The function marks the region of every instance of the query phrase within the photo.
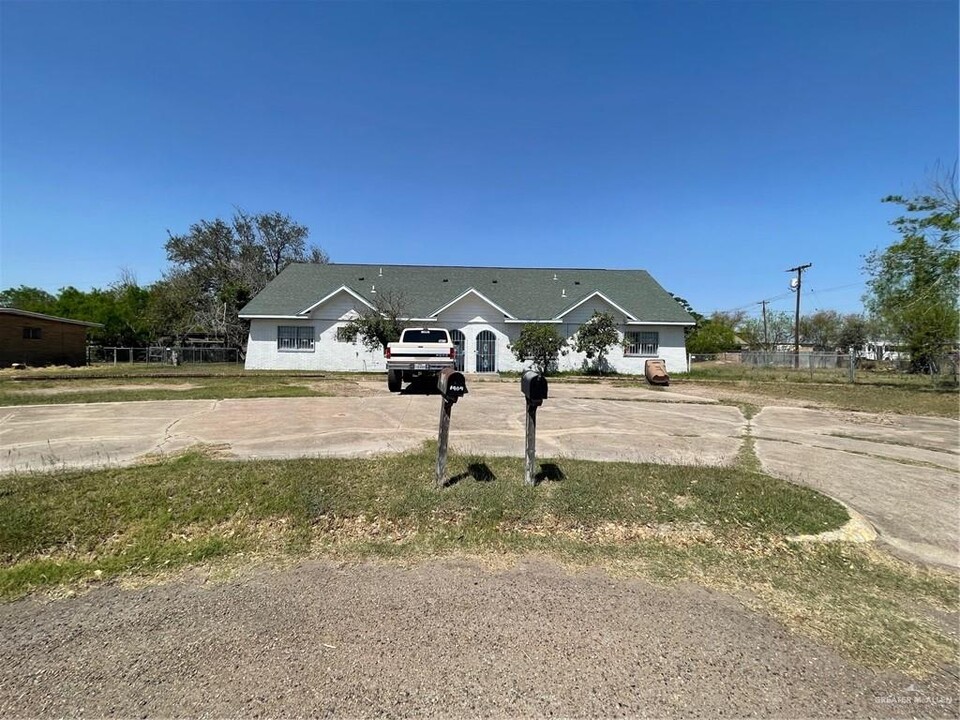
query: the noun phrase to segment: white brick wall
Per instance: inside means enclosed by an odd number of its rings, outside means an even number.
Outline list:
[[[355,316],[355,299],[346,293],[340,293],[311,314],[309,319],[295,320],[253,319],[251,323],[245,368],[252,369],[315,370],[344,371],[386,371],[382,351],[370,352],[360,342],[344,343],[336,340],[337,329]],[[514,323],[507,324],[502,313],[471,293],[444,311],[430,326],[461,330],[465,337],[465,372],[476,371],[477,336],[484,330],[492,331],[496,338],[496,371],[520,371],[528,365],[518,363],[508,345],[519,336],[522,325]],[[625,331],[657,331],[659,335],[659,358],[666,360],[668,374],[684,373],[688,370],[683,327],[658,325],[625,326],[623,316],[597,297],[581,306],[564,318],[567,322],[554,327],[571,342],[581,323],[589,319],[594,310],[613,313],[620,326],[621,340]],[[282,351],[277,349],[277,327],[281,325],[312,325],[315,330],[315,346],[313,351]],[[610,366],[620,373],[643,374],[646,357],[625,357],[619,345],[609,351],[608,360]],[[585,355],[571,351],[559,361],[561,370],[576,370],[582,367]]]
[[[620,373],[629,374],[643,374],[646,360],[652,358],[664,359],[669,374],[685,373],[688,369],[683,327],[679,326],[652,325],[623,325],[618,328],[619,337],[622,342],[625,332],[645,332],[654,331],[659,333],[659,352],[654,356],[625,356],[621,345],[615,345],[609,349],[606,359],[611,368]],[[573,337],[579,328],[577,324],[565,324],[563,330],[571,346],[567,356],[561,358],[560,369],[580,369],[586,357],[583,353],[573,352]]]
[[[381,351],[370,352],[360,342],[346,343],[337,340],[337,329],[355,316],[355,299],[343,291],[311,313],[309,319],[300,320],[274,319],[251,319],[245,369],[319,370],[342,371],[385,371],[385,361]],[[314,327],[315,343],[313,351],[299,351],[277,350],[277,328],[282,325],[308,325]]]

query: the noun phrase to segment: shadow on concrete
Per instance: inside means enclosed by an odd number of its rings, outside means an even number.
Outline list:
[[[545,481],[554,482],[561,482],[567,478],[561,467],[553,463],[541,463],[540,468],[540,472],[534,476],[534,480],[537,485]]]
[[[466,471],[450,478],[443,484],[443,487],[450,487],[471,476],[477,482],[492,482],[496,480],[496,476],[486,463],[470,463]]]
[[[439,395],[440,393],[437,387],[435,377],[428,379],[421,379],[415,380],[401,390],[399,395]]]

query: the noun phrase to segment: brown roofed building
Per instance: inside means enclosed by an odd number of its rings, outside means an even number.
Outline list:
[[[87,329],[93,327],[102,327],[101,324],[58,317],[11,308],[0,308],[0,367],[8,367],[16,363],[32,366],[55,365],[85,365],[86,360]]]

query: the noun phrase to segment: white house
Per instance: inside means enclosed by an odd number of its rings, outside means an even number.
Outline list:
[[[554,269],[328,264],[291,264],[241,310],[239,316],[250,321],[245,368],[250,369],[385,371],[383,351],[370,352],[358,341],[344,341],[338,331],[354,317],[375,307],[378,294],[402,298],[408,324],[448,328],[458,346],[458,359],[467,373],[524,370],[509,348],[526,323],[549,323],[570,340],[596,310],[613,315],[625,344],[611,348],[607,359],[611,367],[621,373],[643,374],[646,359],[663,358],[670,373],[687,372],[684,330],[694,324],[693,318],[644,270]],[[585,356],[572,351],[560,358],[560,369],[581,369]]]

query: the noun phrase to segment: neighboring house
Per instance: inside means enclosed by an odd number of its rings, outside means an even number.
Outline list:
[[[862,347],[854,349],[858,356],[865,359],[887,361],[899,361],[909,359],[909,352],[898,344],[888,340],[882,339],[866,342]]]
[[[644,270],[547,269],[320,264],[291,264],[238,313],[251,322],[246,357],[246,369],[289,369],[385,371],[382,349],[371,353],[359,342],[344,341],[338,330],[356,316],[374,307],[378,293],[402,296],[407,324],[448,328],[453,336],[465,372],[498,372],[524,369],[508,348],[526,323],[551,323],[563,337],[572,338],[595,311],[608,312],[614,317],[625,345],[612,348],[608,356],[609,365],[620,373],[642,374],[647,358],[664,358],[669,373],[687,372],[684,329],[695,324],[693,318]],[[560,359],[559,369],[581,369],[585,356],[571,351]]]
[[[100,324],[58,317],[11,308],[0,308],[0,367],[8,367],[15,363],[33,366],[58,364],[69,365],[86,365],[87,328],[104,326]]]

